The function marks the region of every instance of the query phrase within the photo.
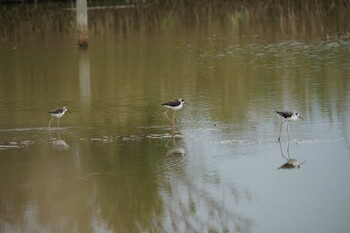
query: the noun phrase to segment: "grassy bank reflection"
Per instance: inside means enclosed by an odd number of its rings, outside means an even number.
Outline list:
[[[143,34],[161,31],[165,36],[176,33],[185,28],[189,33],[205,35],[209,33],[225,34],[232,36],[253,38],[258,37],[278,38],[293,37],[303,38],[319,36],[339,37],[344,36],[349,37],[349,27],[347,23],[349,19],[349,1],[305,1],[301,2],[289,1],[271,1],[267,2],[251,1],[242,2],[238,1],[228,2],[220,1],[208,1],[204,4],[200,1],[177,1],[160,4],[147,3],[143,4],[137,4],[106,5],[102,2],[101,8],[96,7],[99,3],[94,2],[89,11],[89,23],[90,33],[94,35],[102,34],[109,38],[122,40],[137,33],[141,39]],[[49,37],[53,34],[57,36],[65,35],[75,37],[75,15],[74,4],[41,4],[1,5],[0,10],[1,20],[0,34],[2,40],[16,40],[33,39],[38,36]]]

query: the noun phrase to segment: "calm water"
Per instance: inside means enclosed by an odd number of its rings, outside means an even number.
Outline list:
[[[199,9],[167,10],[129,8],[91,11],[89,16],[90,30],[90,48],[82,52],[75,47],[75,24],[74,11],[54,7],[49,10],[31,9],[26,13],[16,7],[5,9],[2,5],[2,11],[0,50],[0,232],[348,232],[350,228],[350,137],[350,51],[349,26],[341,22],[349,22],[349,15],[337,13],[304,19],[302,14],[289,18],[278,17],[273,21],[264,14],[252,16],[248,10]],[[173,137],[161,103],[181,97],[190,103],[177,113],[177,134]],[[290,144],[283,129],[281,145],[277,143],[279,127],[283,119],[273,111],[297,110],[305,120],[289,123]],[[65,105],[71,110],[60,121],[60,128],[54,127],[48,130],[49,109]],[[288,156],[300,162],[301,168],[279,169],[288,160]],[[4,12],[17,13],[16,20],[8,20]],[[201,15],[209,13],[206,21]]]

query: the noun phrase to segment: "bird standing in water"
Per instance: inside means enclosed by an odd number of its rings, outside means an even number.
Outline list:
[[[52,117],[49,122],[49,126],[48,126],[50,129],[51,122],[53,118],[57,118],[58,119],[57,123],[58,129],[59,127],[59,121],[60,119],[68,110],[65,105],[64,107],[60,108],[59,107],[53,110],[49,111],[49,113],[50,113]]]
[[[286,122],[287,122],[287,126],[286,129],[288,137],[289,141],[290,139],[289,133],[288,131],[289,121],[297,121],[300,117],[300,119],[304,119],[300,116],[300,114],[296,112],[287,111],[283,111],[281,112],[277,111],[275,112],[279,114],[286,119],[281,123],[279,133],[278,142],[280,142],[281,132],[282,125]]]
[[[164,113],[164,115],[167,117],[171,124],[174,132],[175,130],[175,115],[178,110],[182,109],[183,105],[185,102],[185,100],[181,98],[177,99],[179,100],[175,100],[164,103],[161,105],[168,109]],[[170,109],[174,111],[173,115],[172,120],[168,117],[167,112]]]

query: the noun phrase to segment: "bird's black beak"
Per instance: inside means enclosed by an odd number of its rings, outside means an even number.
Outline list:
[[[302,118],[300,119],[304,120],[300,115],[299,118]]]

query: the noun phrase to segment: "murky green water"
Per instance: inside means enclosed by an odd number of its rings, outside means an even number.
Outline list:
[[[307,14],[304,22],[302,15],[269,17],[248,11],[217,8],[170,9],[165,10],[132,8],[91,11],[89,16],[90,30],[89,50],[80,52],[75,46],[75,24],[74,11],[58,8],[21,15],[21,10],[2,7],[2,12],[18,12],[17,20],[1,21],[0,63],[0,232],[346,232],[350,230],[350,185],[348,181],[350,161],[350,49],[348,15],[343,12],[319,16]],[[190,104],[177,113],[177,134],[173,137],[161,103],[182,97]],[[273,111],[297,110],[305,120],[289,123],[290,144],[283,129],[282,144],[277,143],[279,127],[283,119]],[[60,128],[48,128],[50,117],[47,112],[55,107],[64,105],[71,110],[60,121]],[[288,160],[288,155],[300,163],[302,167],[293,169],[279,169]]]

